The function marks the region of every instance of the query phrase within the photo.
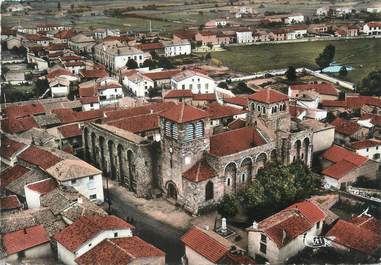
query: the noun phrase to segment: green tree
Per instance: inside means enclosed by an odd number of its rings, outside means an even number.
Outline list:
[[[333,60],[335,56],[335,46],[334,46],[331,44],[330,44],[326,46],[322,53],[320,53],[318,57],[315,60],[316,64],[322,69],[329,66],[330,64]]]
[[[251,93],[253,92],[246,84],[245,82],[241,81],[239,82],[238,82],[236,86],[232,91],[232,92],[236,94]]]
[[[134,69],[138,68],[138,64],[137,63],[134,59],[130,58],[127,62],[126,65],[128,69]]]
[[[149,67],[149,69],[155,69],[157,65],[156,62],[151,59],[148,59],[143,62],[143,67]]]
[[[211,43],[207,43],[207,45],[211,51],[212,47],[213,49],[213,44]]]
[[[347,76],[348,72],[346,67],[344,66],[342,66],[339,71],[339,75],[342,77],[343,77]]]
[[[225,82],[220,82],[218,85],[218,87],[225,89],[228,89],[228,84]]]
[[[212,59],[212,57],[210,53],[207,53],[205,57],[205,61],[206,60],[208,61]]]
[[[377,71],[372,71],[369,75],[362,80],[361,84],[358,88],[358,92],[362,95],[373,96],[381,96],[381,70],[375,70]]]
[[[302,162],[302,161],[298,160],[294,162],[289,166],[290,173],[294,175],[295,179],[294,180],[295,186],[297,190],[296,194],[296,199],[299,200],[307,198],[312,194],[317,193],[322,186],[322,180],[320,175],[313,174],[307,166]]]
[[[293,82],[295,82],[297,78],[296,70],[294,66],[289,66],[288,70],[286,72],[286,76],[288,80],[288,81]]]
[[[174,69],[175,67],[169,59],[165,57],[161,56],[158,61],[158,66],[165,69]]]
[[[217,207],[217,210],[219,214],[226,218],[230,218],[235,216],[236,215],[238,211],[238,207],[237,200],[235,196],[231,194],[225,194],[220,202]]]
[[[35,81],[35,85],[34,90],[35,95],[39,97],[39,96],[43,95],[48,88],[49,88],[49,84],[48,80],[44,79],[38,79]]]
[[[262,185],[262,184],[257,181],[254,181],[253,183],[238,193],[238,199],[242,206],[248,211],[255,211],[257,208],[262,206],[265,201],[265,196],[264,189]]]

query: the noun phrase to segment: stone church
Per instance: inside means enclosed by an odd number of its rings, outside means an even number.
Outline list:
[[[310,167],[312,155],[312,131],[291,120],[288,96],[272,89],[265,89],[248,96],[248,114],[245,127],[213,134],[208,112],[190,105],[182,103],[165,102],[111,112],[100,122],[86,124],[82,134],[86,158],[101,169],[107,177],[116,180],[139,197],[151,198],[160,194],[192,213],[219,201],[225,193],[234,193],[254,179],[257,172],[268,160],[288,165],[297,159],[303,160]]]

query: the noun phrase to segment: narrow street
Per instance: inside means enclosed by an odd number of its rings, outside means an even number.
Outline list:
[[[181,264],[181,258],[184,254],[184,247],[180,240],[181,237],[185,231],[182,231],[152,218],[140,210],[136,206],[126,202],[120,197],[118,192],[113,192],[113,188],[110,188],[110,196],[112,204],[112,213],[125,220],[133,218],[133,225],[136,227],[135,234],[144,240],[152,244],[166,252],[166,264]]]

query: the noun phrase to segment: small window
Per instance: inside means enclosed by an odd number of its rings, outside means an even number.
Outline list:
[[[114,237],[118,237],[118,232],[115,232],[114,235]]]
[[[366,148],[366,151],[369,152],[369,148]]]
[[[320,227],[320,221],[316,223],[316,228],[319,229]]]
[[[267,247],[266,244],[262,243],[260,243],[260,252],[263,252],[261,253],[266,254]]]
[[[261,242],[266,243],[267,242],[267,238],[265,234],[261,234]]]
[[[229,186],[230,188],[231,183],[231,179],[229,178],[227,178],[226,183],[227,181],[227,186]]]
[[[97,197],[97,195],[95,194],[93,194],[89,196],[90,200],[95,200]]]
[[[94,176],[90,176],[89,179],[90,180],[94,180]]]
[[[71,180],[71,184],[76,184],[76,179],[72,179],[74,180]]]
[[[91,247],[92,245],[92,243],[89,243],[88,246]]]

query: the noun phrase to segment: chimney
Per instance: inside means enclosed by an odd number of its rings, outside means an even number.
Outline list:
[[[83,198],[82,197],[78,197],[77,202],[79,203],[77,204],[82,204],[83,202]]]
[[[253,221],[252,228],[254,229],[258,229],[258,223],[255,221]]]
[[[27,231],[25,227],[23,230],[24,234],[27,234]]]
[[[282,244],[283,244],[285,240],[287,235],[285,230],[283,228],[282,233]]]
[[[209,225],[204,225],[204,229],[207,231],[209,231]]]

